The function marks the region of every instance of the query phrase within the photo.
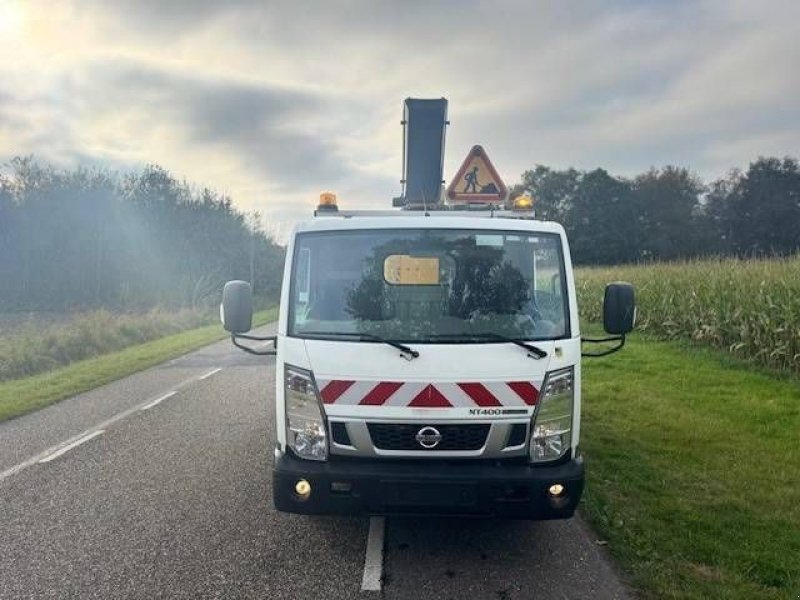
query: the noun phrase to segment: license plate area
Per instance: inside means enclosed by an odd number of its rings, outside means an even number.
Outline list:
[[[474,507],[477,503],[477,490],[475,484],[453,483],[426,483],[402,481],[381,481],[381,494],[386,505],[401,507]]]

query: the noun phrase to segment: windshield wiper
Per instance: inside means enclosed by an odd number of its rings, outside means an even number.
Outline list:
[[[393,347],[403,352],[402,356],[408,360],[419,357],[419,352],[401,343],[372,334],[366,333],[333,332],[323,333],[308,333],[304,332],[302,335],[308,337],[314,337],[323,338],[331,336],[354,338],[357,341],[375,341],[383,343]]]
[[[547,352],[538,347],[520,340],[512,338],[492,332],[480,332],[478,333],[442,334],[429,336],[433,339],[465,339],[463,340],[486,338],[512,343],[527,350],[530,357],[538,360],[547,356]]]

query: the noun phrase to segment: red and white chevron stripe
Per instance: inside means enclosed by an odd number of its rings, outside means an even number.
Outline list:
[[[336,379],[317,379],[323,404],[377,406],[443,408],[462,407],[521,407],[534,406],[537,402],[540,386],[531,381],[443,383],[344,380]]]

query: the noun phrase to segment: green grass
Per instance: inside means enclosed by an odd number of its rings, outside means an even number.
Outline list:
[[[115,313],[102,309],[65,315],[50,321],[47,315],[5,315],[0,321],[0,382],[18,379],[55,369],[82,360],[98,356],[150,341],[172,334],[206,325],[215,319],[208,311],[185,309],[168,311],[159,307],[142,313]]]
[[[636,286],[638,311],[637,328],[665,339],[691,339],[726,350],[734,355],[772,368],[800,372],[800,255],[782,258],[741,260],[731,259],[708,259],[679,262],[578,269],[575,274],[582,320],[595,322],[600,320],[603,291],[606,282],[618,280],[628,281]]]
[[[687,343],[657,341],[633,335],[623,351],[608,358],[584,360],[582,447],[587,457],[588,483],[582,509],[600,536],[605,539],[635,588],[646,598],[688,598],[763,599],[800,597],[800,382],[792,376],[777,377],[714,350]]]
[[[227,335],[218,323],[181,332],[100,356],[77,362],[55,370],[25,378],[0,383],[0,421],[24,414],[77,394],[97,387],[181,355],[223,338]],[[254,324],[261,325],[277,319],[277,307],[256,313]]]

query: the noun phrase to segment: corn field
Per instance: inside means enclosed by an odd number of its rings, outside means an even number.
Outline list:
[[[690,339],[725,349],[733,354],[773,368],[800,372],[800,255],[787,258],[738,260],[732,259],[707,259],[684,262],[576,269],[576,279],[582,322],[598,322],[602,320],[602,299],[605,283],[613,281],[627,281],[635,285],[638,310],[636,329],[667,339]]]

